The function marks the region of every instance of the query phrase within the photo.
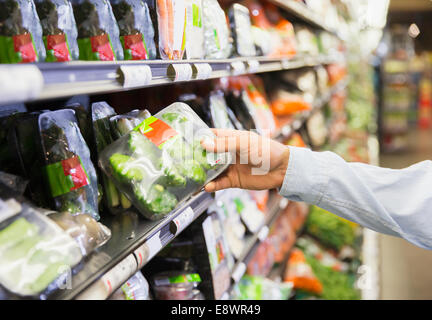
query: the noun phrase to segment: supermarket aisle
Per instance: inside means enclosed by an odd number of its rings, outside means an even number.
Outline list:
[[[432,264],[432,251],[425,250],[412,245],[404,240],[384,235],[380,235],[380,254],[381,272],[380,276],[381,286],[381,299],[432,299],[432,274],[429,269]],[[402,168],[426,159],[432,159],[432,131],[413,131],[409,135],[411,149],[403,153],[391,155],[381,155],[381,166],[393,168]]]

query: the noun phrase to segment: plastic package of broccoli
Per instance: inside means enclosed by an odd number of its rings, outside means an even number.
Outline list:
[[[78,33],[71,3],[69,1],[59,0],[35,0],[36,8],[41,22],[43,33],[43,38],[47,54],[46,61],[49,62],[61,62],[73,60],[77,60],[79,57],[79,53],[77,41],[77,37]]]
[[[55,209],[59,211],[67,211],[73,214],[86,213],[99,221],[98,206],[98,186],[96,172],[90,157],[90,152],[86,143],[79,129],[74,111],[70,109],[61,110],[42,113],[39,117],[38,121],[41,138],[41,142],[45,166],[43,171],[46,185],[50,195],[54,202]]]
[[[72,0],[73,9],[78,31],[78,36],[79,56],[80,60],[92,60],[111,61],[124,59],[123,49],[120,40],[120,32],[110,2],[102,0]]]
[[[210,129],[193,111],[189,106],[183,103],[175,103],[156,114],[146,119],[139,125],[103,150],[99,157],[99,165],[106,174],[113,179],[119,189],[128,195],[135,207],[146,217],[152,220],[156,220],[164,217],[172,211],[176,206],[201,189],[203,185],[218,175],[227,167],[232,157],[228,154],[207,154],[199,142],[206,137],[215,137]]]
[[[45,61],[46,53],[42,37],[42,27],[33,0],[0,0],[0,63],[24,63]]]
[[[143,0],[112,0],[111,2],[115,16],[117,20],[120,32],[120,39],[123,47],[125,60],[139,60],[156,59],[156,48],[154,39],[155,33],[152,22],[148,5]]]

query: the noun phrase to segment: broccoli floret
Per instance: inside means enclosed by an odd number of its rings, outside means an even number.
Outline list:
[[[135,180],[139,181],[144,179],[145,174],[143,169],[139,167],[135,164],[136,159],[126,155],[115,153],[110,157],[109,161],[114,173],[121,179],[131,180]]]
[[[204,184],[205,181],[207,177],[206,173],[202,166],[196,161],[190,159],[178,165],[179,170],[182,175],[186,176],[186,178],[195,182],[201,185]]]
[[[167,191],[164,187],[159,184],[155,184],[149,187],[148,184],[142,183],[136,185],[135,190],[135,195],[142,205],[150,212],[157,214],[165,214],[171,212],[177,204],[177,200],[175,196],[171,193]]]

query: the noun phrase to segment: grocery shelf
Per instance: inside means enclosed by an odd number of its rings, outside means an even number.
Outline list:
[[[298,18],[312,25],[322,29],[333,34],[337,36],[342,40],[345,40],[343,36],[336,30],[330,27],[325,21],[324,17],[320,16],[319,14],[314,12],[305,5],[299,2],[291,0],[271,0],[274,4],[287,11]]]
[[[68,286],[58,290],[47,298],[52,299],[105,299],[131,276],[143,266],[178,234],[207,209],[214,200],[213,195],[202,191],[185,202],[177,209],[160,221],[150,221],[143,218],[134,212],[126,213],[116,216],[102,217],[101,222],[111,229],[112,235],[110,240],[73,270],[71,280]]]
[[[266,239],[270,228],[275,221],[282,209],[286,208],[289,202],[288,199],[274,196],[269,202],[269,209],[265,221],[259,230],[259,231],[252,235],[251,235],[246,239],[245,244],[243,251],[241,255],[232,269],[231,275],[232,283],[229,289],[222,296],[221,300],[227,299],[230,296],[235,284],[242,278],[246,271],[247,265],[250,260],[253,256],[260,243]]]
[[[326,103],[328,103],[333,95],[338,92],[345,89],[347,87],[349,80],[344,78],[334,85],[324,94],[320,97],[316,98],[314,102],[311,110],[302,113],[301,116],[295,119],[290,123],[285,125],[276,132],[274,136],[275,139],[281,141],[290,137],[292,133],[296,131],[302,127],[305,121],[309,118],[311,114],[317,110],[321,109]]]
[[[0,65],[0,105],[24,102],[46,100],[84,94],[92,94],[107,93],[174,83],[218,78],[226,76],[253,73],[258,73],[294,69],[337,62],[343,59],[341,55],[335,55],[303,56],[299,55],[292,58],[271,58],[263,57],[235,58],[220,60],[185,60],[173,61],[161,60],[98,62],[84,61],[75,61],[63,63],[42,63],[22,65]]]

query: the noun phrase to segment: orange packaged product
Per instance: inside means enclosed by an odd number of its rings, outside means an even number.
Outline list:
[[[306,261],[306,259],[302,251],[296,248],[292,250],[285,273],[284,277],[284,281],[293,283],[294,289],[307,291],[311,293],[318,294],[322,294],[323,287],[321,283],[314,273],[310,265]]]
[[[249,190],[249,193],[252,197],[256,203],[257,206],[259,210],[265,213],[267,212],[267,203],[269,196],[269,190]]]
[[[280,116],[289,115],[297,112],[309,110],[311,109],[311,105],[307,102],[304,99],[300,94],[293,93],[283,90],[278,90],[275,96],[272,101],[271,106],[272,111],[275,116]]]
[[[247,274],[252,275],[265,275],[269,273],[274,263],[274,253],[273,246],[270,239],[268,238],[259,244],[259,245],[254,256],[249,262],[247,266]]]
[[[286,214],[282,213],[275,222],[274,226],[271,231],[271,238],[273,243],[274,251],[274,259],[275,263],[279,263],[283,262],[286,257],[286,255],[295,243],[296,235],[290,223],[289,218]]]
[[[307,147],[303,139],[299,133],[298,132],[294,132],[291,136],[286,142],[285,144],[290,146],[301,147]]]

